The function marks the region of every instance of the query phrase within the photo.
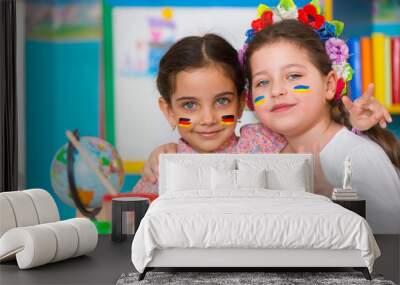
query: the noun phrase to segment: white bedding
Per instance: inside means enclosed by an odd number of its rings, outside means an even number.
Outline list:
[[[367,222],[360,216],[332,202],[326,197],[305,192],[258,189],[247,189],[239,191],[220,191],[207,194],[204,190],[200,196],[198,191],[173,192],[164,194],[154,201],[140,224],[132,244],[132,261],[136,269],[141,273],[152,258],[155,249],[175,248],[269,248],[280,249],[284,248],[295,249],[360,249],[360,253],[371,273],[374,261],[381,254]]]

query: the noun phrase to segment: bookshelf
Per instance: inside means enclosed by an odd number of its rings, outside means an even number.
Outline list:
[[[343,36],[348,42],[350,53],[350,57],[349,61],[352,67],[355,71],[350,86],[350,95],[353,100],[362,94],[368,84],[372,81],[375,85],[375,96],[389,111],[393,115],[400,115],[400,43],[400,20],[397,15],[400,11],[400,3],[393,1],[369,1],[359,0],[337,1],[333,0],[333,18],[341,20],[345,23],[345,28]],[[358,11],[355,16],[354,10]]]
[[[388,105],[386,106],[390,113],[394,115],[400,115],[400,104],[396,104],[394,105]]]

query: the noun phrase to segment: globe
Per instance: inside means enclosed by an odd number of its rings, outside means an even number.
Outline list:
[[[124,172],[121,158],[114,147],[109,143],[97,137],[81,137],[79,140],[80,145],[85,149],[92,161],[96,166],[104,175],[115,189],[119,192],[124,182]],[[101,207],[103,196],[108,193],[98,177],[86,163],[77,150],[73,150],[73,169],[72,173],[79,199],[86,208],[96,208]],[[75,207],[75,204],[71,194],[68,176],[68,162],[67,158],[68,146],[68,142],[58,150],[53,159],[51,165],[51,184],[56,195],[66,204]]]

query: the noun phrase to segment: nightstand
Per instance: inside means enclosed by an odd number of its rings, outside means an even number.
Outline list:
[[[342,206],[343,207],[356,213],[364,218],[366,218],[366,200],[362,200],[358,199],[359,200],[332,200],[333,202]]]
[[[118,242],[125,240],[127,237],[127,235],[133,235],[137,230],[139,226],[141,221],[145,214],[149,206],[149,199],[140,197],[120,197],[112,199],[112,240]]]

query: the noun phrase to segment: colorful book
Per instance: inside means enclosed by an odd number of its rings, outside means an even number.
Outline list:
[[[323,3],[323,10],[325,19],[330,22],[333,18],[333,0],[324,0]]]
[[[361,51],[361,61],[362,73],[361,71],[362,77],[362,92],[364,93],[370,83],[373,83],[373,79],[372,70],[373,70],[372,63],[372,54],[371,39],[368,37],[362,37],[360,41]]]
[[[385,52],[384,56],[385,62],[385,102],[386,106],[388,106],[392,105],[392,93],[391,95],[392,90],[391,83],[392,85],[391,66],[391,41],[389,36],[385,36]]]
[[[353,101],[359,97],[362,96],[362,79],[361,62],[361,58],[360,39],[356,37],[351,37],[348,42],[349,52],[350,56],[349,57],[349,63],[353,70],[354,70],[352,79],[350,82],[350,97]]]
[[[359,197],[358,196],[354,197],[337,197],[333,195],[332,198],[334,200],[359,200]]]
[[[374,95],[381,104],[385,104],[385,86],[386,88],[385,80],[386,76],[385,75],[385,59],[384,55],[385,49],[385,38],[384,34],[378,33],[372,33],[372,45],[373,67],[373,74],[375,86]]]
[[[357,191],[353,189],[346,189],[338,188],[334,188],[333,191],[333,193],[346,194],[358,194],[358,191]]]
[[[400,37],[392,37],[391,40],[391,64],[392,86],[392,98],[393,104],[400,104]]]
[[[333,192],[332,197],[357,197],[357,198],[359,197],[357,193],[348,193],[346,194],[342,193],[344,194],[340,193],[334,193]]]

